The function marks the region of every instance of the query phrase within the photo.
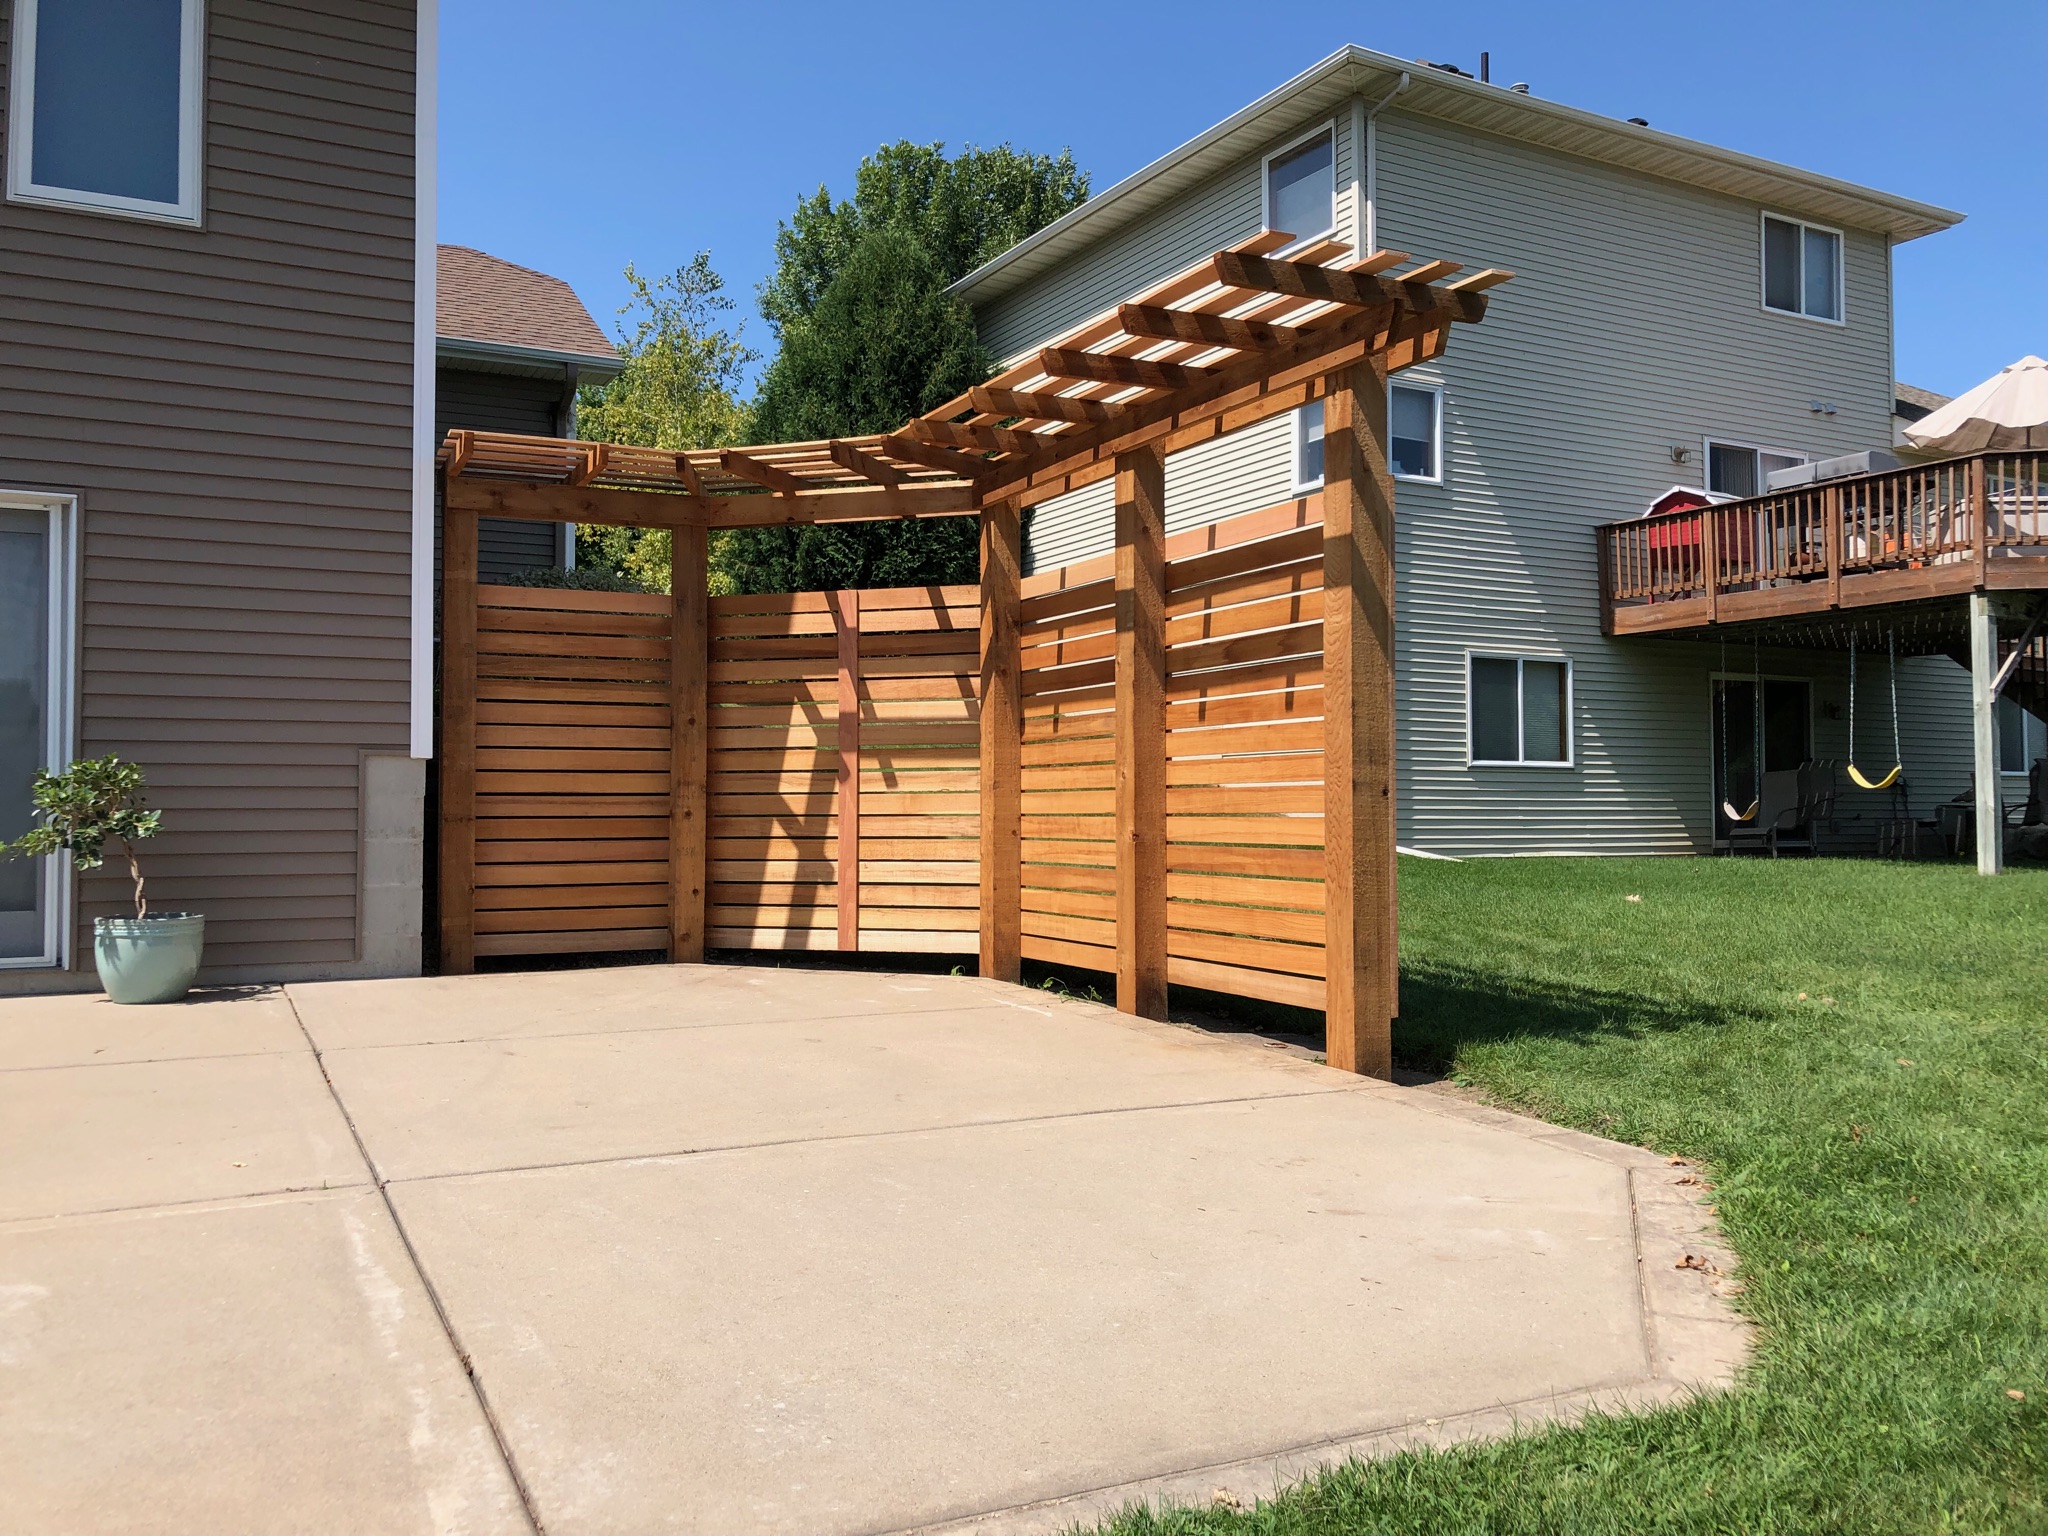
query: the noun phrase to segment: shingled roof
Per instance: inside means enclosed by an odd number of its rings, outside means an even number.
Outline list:
[[[569,285],[558,278],[461,246],[438,246],[437,335],[444,340],[543,354],[566,360],[580,358],[617,367],[618,354]]]

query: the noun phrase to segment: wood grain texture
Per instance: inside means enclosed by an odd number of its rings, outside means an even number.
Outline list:
[[[670,663],[671,710],[670,901],[670,958],[673,963],[701,963],[705,951],[708,829],[708,616],[709,612],[707,538],[701,526],[675,529],[672,548]]]
[[[1022,560],[1020,518],[1014,503],[998,503],[984,510],[981,523],[980,692],[980,915],[979,968],[982,976],[1010,982],[1020,980],[1021,762],[1022,730],[1018,615]]]
[[[1326,1055],[1332,1067],[1384,1078],[1391,1077],[1391,1025],[1398,1008],[1395,940],[1393,488],[1388,456],[1386,378],[1383,360],[1367,360],[1335,379],[1325,407],[1324,658],[1326,805]]]
[[[1116,474],[1115,669],[1116,709],[1115,776],[1117,1007],[1123,1012],[1164,1020],[1167,1006],[1165,869],[1165,652],[1164,459],[1159,452],[1148,447],[1119,457]]]
[[[860,889],[859,885],[861,794],[859,767],[861,716],[860,594],[847,589],[832,593],[837,642],[837,739],[838,761],[835,785],[839,823],[837,858],[837,944],[842,951],[855,952],[859,949],[860,915]]]
[[[440,723],[439,962],[442,974],[466,974],[475,969],[474,884],[477,840],[476,811],[477,612],[478,524],[475,514],[449,506],[444,514],[442,598],[442,693]]]

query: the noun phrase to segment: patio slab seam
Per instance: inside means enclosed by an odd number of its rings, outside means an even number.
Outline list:
[[[387,1183],[362,1138],[353,1116],[329,1075],[320,1047],[305,1026],[288,989],[283,989],[284,1000],[300,1030],[369,1175],[369,1180],[435,1313],[441,1332],[468,1384],[515,1491],[522,1515],[535,1536],[545,1536],[533,1493],[516,1458],[469,1351],[464,1347],[439,1291],[425,1267],[420,1254],[389,1193]]]
[[[1283,1102],[1343,1094],[1358,1091],[1342,1083],[1290,1092],[1126,1105],[875,1130],[788,1137],[758,1141],[710,1144],[703,1147],[579,1158],[488,1168],[387,1177],[378,1173],[377,1187],[468,1180],[606,1166],[632,1166],[684,1161],[790,1147],[870,1142],[1115,1116]]]

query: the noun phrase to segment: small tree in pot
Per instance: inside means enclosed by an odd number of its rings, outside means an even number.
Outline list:
[[[140,766],[112,756],[74,761],[63,773],[38,772],[32,784],[32,804],[42,823],[11,843],[0,844],[0,856],[42,857],[68,851],[81,871],[101,867],[109,840],[119,845],[128,865],[136,909],[134,918],[98,918],[95,925],[95,959],[110,998],[117,1003],[172,1002],[185,995],[198,969],[203,945],[203,915],[180,912],[150,914],[136,844],[158,831],[162,812],[143,808],[144,777]]]

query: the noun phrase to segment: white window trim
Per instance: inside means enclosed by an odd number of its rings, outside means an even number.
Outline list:
[[[1290,476],[1292,494],[1297,496],[1317,492],[1324,486],[1324,477],[1319,476],[1311,480],[1303,479],[1300,472],[1306,440],[1307,419],[1310,411],[1320,407],[1327,417],[1327,400],[1319,400],[1295,409],[1292,413]]]
[[[202,195],[205,38],[205,0],[182,0],[179,106],[179,201],[167,203],[61,187],[40,186],[33,181],[34,61],[38,0],[16,0],[9,83],[7,194],[8,201],[191,227],[201,226]]]
[[[1570,656],[1555,652],[1525,652],[1468,648],[1464,652],[1463,681],[1466,698],[1466,766],[1473,768],[1523,768],[1553,770],[1567,770],[1576,768],[1575,687],[1575,667]],[[1517,728],[1518,750],[1525,750],[1521,663],[1530,661],[1564,665],[1564,718],[1566,755],[1563,760],[1481,759],[1474,754],[1475,730],[1473,714],[1472,662],[1477,659],[1512,661],[1517,662]]]
[[[1707,484],[1712,474],[1711,449],[1716,446],[1787,458],[1802,464],[1813,462],[1817,455],[1806,451],[1743,441],[1732,437],[1708,435],[1701,438],[1701,485],[1703,489],[1713,489]],[[1759,462],[1759,484],[1756,495],[1760,497],[1770,494],[1762,482],[1762,470]]]
[[[1296,232],[1296,239],[1283,252],[1297,250],[1308,244],[1334,235],[1338,229],[1339,184],[1337,171],[1338,147],[1335,116],[1272,150],[1262,157],[1260,175],[1261,180],[1262,228],[1273,230],[1271,172],[1272,163],[1326,133],[1331,141],[1330,194],[1331,222],[1324,229],[1312,232]]]
[[[1394,480],[1439,486],[1444,483],[1444,444],[1443,419],[1444,386],[1419,382],[1391,381],[1389,385],[1389,460],[1391,466],[1391,393],[1397,389],[1432,395],[1432,452],[1435,474],[1424,476],[1406,474],[1392,470]]]
[[[69,764],[75,751],[76,614],[78,569],[77,496],[68,494],[0,490],[0,509],[46,512],[50,520],[50,540],[48,662],[48,702],[43,759],[44,766],[56,772]],[[72,869],[70,859],[60,854],[43,859],[41,876],[45,923],[43,953],[32,957],[0,958],[0,970],[69,967],[72,950]]]
[[[1759,211],[1757,255],[1760,308],[1767,314],[1839,327],[1846,327],[1848,311],[1846,289],[1846,236],[1842,230],[1805,219],[1764,209]],[[1832,317],[1808,314],[1803,309],[1793,310],[1781,309],[1769,304],[1765,255],[1765,223],[1769,219],[1800,228],[1832,235],[1835,239],[1835,290],[1841,315]],[[1800,247],[1801,272],[1800,287],[1802,306],[1804,301],[1804,242]]]

